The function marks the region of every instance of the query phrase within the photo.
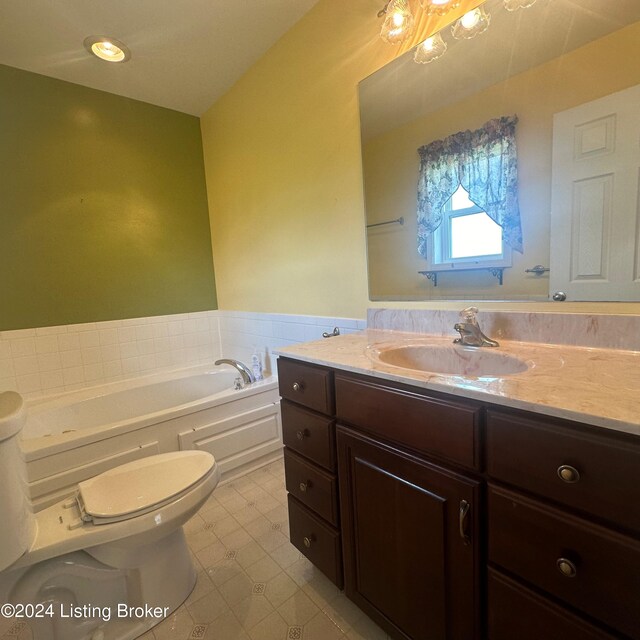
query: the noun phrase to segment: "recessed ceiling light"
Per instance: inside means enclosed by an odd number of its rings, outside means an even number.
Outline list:
[[[84,46],[89,52],[102,60],[110,62],[127,62],[131,57],[131,52],[125,44],[113,38],[105,36],[89,36],[84,41]]]

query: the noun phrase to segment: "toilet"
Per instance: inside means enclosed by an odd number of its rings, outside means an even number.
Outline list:
[[[40,612],[40,617],[20,617],[31,625],[34,640],[129,640],[137,637],[156,624],[183,603],[195,586],[196,574],[181,526],[194,515],[211,494],[219,481],[220,471],[212,455],[201,451],[186,451],[158,454],[119,466],[81,483],[75,496],[59,502],[34,515],[27,495],[26,468],[19,445],[19,435],[27,416],[22,396],[12,391],[0,394],[0,577],[0,604],[27,605],[34,607],[28,613]]]

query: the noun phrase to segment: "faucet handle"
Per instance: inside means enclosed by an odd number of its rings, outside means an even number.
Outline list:
[[[477,324],[476,317],[479,311],[478,307],[472,306],[465,308],[461,311],[459,315],[465,321],[473,324]]]

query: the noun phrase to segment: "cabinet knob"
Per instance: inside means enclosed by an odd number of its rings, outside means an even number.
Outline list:
[[[305,492],[313,486],[309,480],[305,483],[306,482],[300,482],[299,487],[300,491],[304,493]]]
[[[307,430],[305,429],[303,430],[298,430],[296,434],[298,440],[302,441],[308,434]]]
[[[303,539],[303,543],[306,548],[310,548],[314,540],[314,535],[309,535],[311,536],[305,536]]]
[[[303,387],[303,385],[302,384],[298,382],[294,382],[292,385],[292,388],[294,392],[298,392],[302,391]]]
[[[580,475],[579,471],[575,468],[571,466],[567,465],[562,465],[558,468],[557,473],[560,479],[566,483],[572,484],[573,483],[577,483],[580,479]]]
[[[557,558],[557,567],[561,574],[566,577],[571,578],[575,577],[577,573],[577,568],[575,564],[570,560],[566,558]]]

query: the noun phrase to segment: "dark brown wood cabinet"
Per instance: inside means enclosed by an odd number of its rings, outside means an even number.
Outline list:
[[[448,639],[471,640],[478,637],[478,535],[477,507],[479,498],[478,482],[377,442],[339,425],[337,432],[346,594],[372,618],[398,638],[444,640]]]
[[[282,412],[283,438],[285,446],[285,477],[288,499],[291,543],[297,548],[339,588],[343,588],[342,544],[339,523],[339,512],[336,465],[333,373],[325,368],[279,358],[278,365],[280,394],[283,398],[281,405]]]
[[[364,611],[397,640],[551,640],[569,638],[580,640],[640,640],[640,437],[425,390],[413,386],[282,358],[279,367],[292,542],[339,586]]]

